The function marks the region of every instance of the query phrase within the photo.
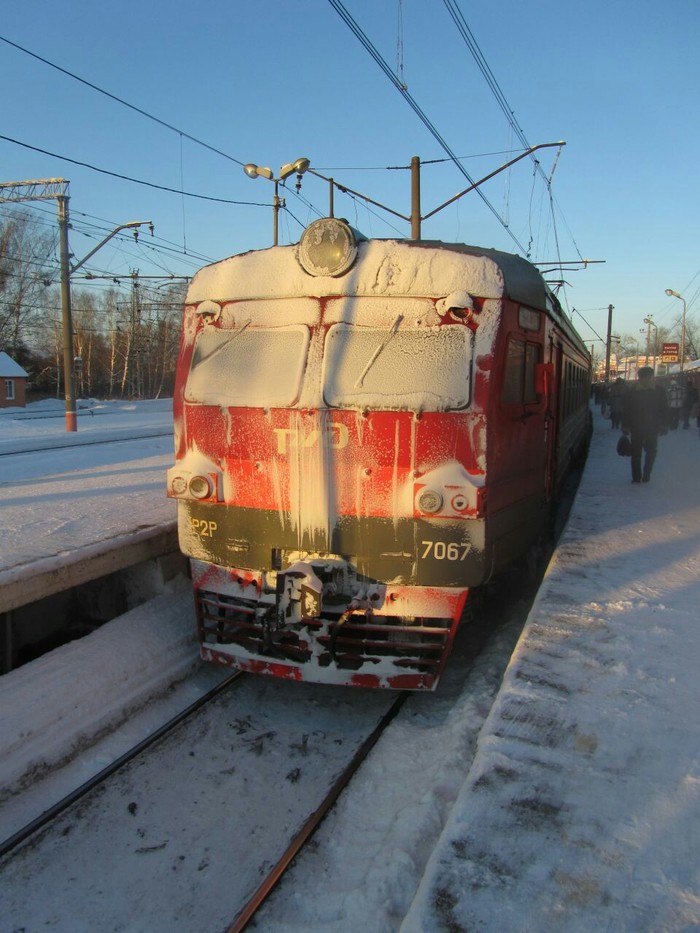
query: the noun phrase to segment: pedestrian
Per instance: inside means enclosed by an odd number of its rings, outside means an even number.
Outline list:
[[[685,394],[684,389],[678,377],[672,377],[670,381],[668,389],[669,419],[669,426],[670,430],[676,430],[679,426],[682,408]]]
[[[624,404],[624,398],[626,391],[626,386],[624,380],[619,376],[612,385],[609,394],[609,404],[611,423],[612,429],[619,429],[621,425],[621,421]]]
[[[690,425],[690,418],[693,411],[698,402],[698,392],[694,385],[692,379],[688,376],[685,386],[685,391],[682,410],[683,426],[684,429],[689,429]]]
[[[632,384],[626,393],[622,418],[622,429],[624,433],[629,433],[632,451],[631,458],[632,483],[649,482],[657,453],[658,435],[667,433],[668,425],[668,403],[665,392],[660,385],[655,385],[653,368],[643,367],[638,370],[636,383]],[[642,470],[642,454],[644,454],[644,461]]]

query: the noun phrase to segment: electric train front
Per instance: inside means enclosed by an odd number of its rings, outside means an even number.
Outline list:
[[[395,241],[359,242],[346,222],[326,218],[307,228],[298,247],[277,247],[218,263],[203,286],[188,293],[175,401],[176,464],[168,473],[168,495],[178,500],[179,542],[191,565],[202,657],[246,670],[299,680],[400,689],[434,689],[446,662],[470,589],[484,577],[485,419],[471,409],[475,337],[482,305],[463,288],[465,263],[440,250],[416,252],[414,245]]]

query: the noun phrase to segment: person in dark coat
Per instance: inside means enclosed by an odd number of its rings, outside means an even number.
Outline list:
[[[609,394],[609,401],[611,424],[612,429],[619,429],[621,425],[621,420],[626,390],[626,386],[624,380],[618,377],[612,385]]]
[[[669,406],[669,430],[676,430],[679,426],[685,391],[679,377],[673,376],[670,381],[667,388],[667,395]]]
[[[683,429],[689,429],[690,425],[690,418],[694,408],[698,401],[698,392],[691,378],[688,377],[685,384],[685,389],[682,409]]]
[[[654,383],[654,373],[652,367],[643,367],[638,370],[638,380],[628,388],[625,396],[622,420],[622,430],[630,435],[632,452],[631,459],[632,483],[649,482],[657,453],[658,435],[667,433],[669,416],[668,403],[665,392],[661,386]],[[644,453],[644,462],[642,470],[642,453]]]

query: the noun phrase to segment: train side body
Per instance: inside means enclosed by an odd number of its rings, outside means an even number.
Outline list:
[[[187,295],[174,404],[176,461],[168,476],[168,494],[177,498],[180,547],[190,557],[202,655],[207,659],[252,671],[301,680],[402,689],[432,689],[437,685],[470,593],[528,549],[537,536],[547,505],[584,440],[588,369],[585,349],[564,319],[538,273],[524,259],[490,251],[435,243],[373,240],[359,243],[356,261],[344,275],[309,275],[298,263],[298,246],[280,247],[233,257],[198,272]]]

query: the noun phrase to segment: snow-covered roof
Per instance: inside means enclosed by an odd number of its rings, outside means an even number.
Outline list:
[[[528,262],[517,256],[493,250],[435,241],[370,240],[358,243],[358,261],[347,275],[337,278],[330,276],[311,277],[303,271],[297,260],[298,246],[273,247],[238,255],[206,267],[197,273],[189,288],[187,302],[193,304],[207,298],[221,301],[313,295],[319,297],[331,295],[397,295],[436,296],[466,288],[480,297],[496,299],[506,297],[537,307],[544,307],[549,292],[539,272]],[[416,250],[423,251],[422,262],[416,262]]]
[[[28,378],[28,373],[7,354],[4,351],[0,351],[0,378]]]

